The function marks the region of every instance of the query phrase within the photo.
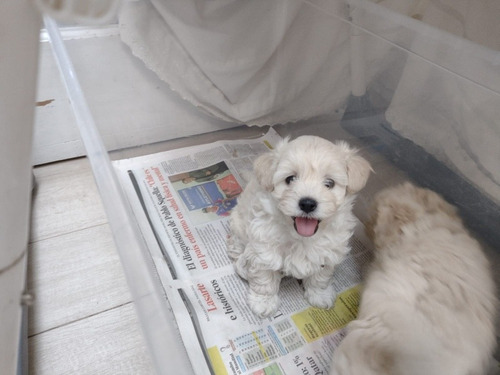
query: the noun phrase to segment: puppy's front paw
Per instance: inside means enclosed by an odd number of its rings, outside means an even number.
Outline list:
[[[275,313],[278,309],[280,304],[280,300],[277,294],[269,295],[258,294],[250,289],[248,297],[248,303],[251,309],[255,314],[261,318],[265,318],[270,316]]]
[[[324,288],[314,288],[312,287],[306,288],[304,295],[306,299],[312,306],[320,308],[328,309],[332,307],[334,303],[336,298],[336,294],[334,290],[333,285],[329,285],[328,287]]]

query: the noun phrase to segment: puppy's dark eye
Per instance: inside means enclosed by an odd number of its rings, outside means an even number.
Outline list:
[[[288,185],[295,180],[296,180],[296,176],[292,175],[293,176],[288,176],[285,180],[286,184]]]
[[[324,183],[325,187],[329,188],[327,189],[332,189],[335,185],[335,181],[331,179],[326,179]]]

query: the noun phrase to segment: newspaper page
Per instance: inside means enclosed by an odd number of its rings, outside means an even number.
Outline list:
[[[368,263],[371,253],[360,222],[351,241],[352,251],[337,269],[334,282],[337,298],[335,306],[328,310],[311,307],[304,298],[300,281],[292,278],[283,278],[279,291],[281,302],[280,309],[271,317],[262,320],[252,312],[246,303],[248,286],[235,272],[227,253],[227,240],[229,233],[229,215],[245,185],[256,157],[272,148],[281,138],[272,128],[266,135],[257,139],[234,141],[224,141],[113,162],[145,238],[159,277],[175,316],[177,325],[196,374],[244,375],[327,374],[333,351],[344,336],[347,323],[356,317],[360,293],[359,285],[363,266]]]

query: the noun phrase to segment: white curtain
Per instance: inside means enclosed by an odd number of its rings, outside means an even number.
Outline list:
[[[125,3],[119,17],[122,40],[131,47],[132,52],[185,99],[222,119],[254,125],[267,125],[294,121],[330,112],[342,105],[350,92],[349,75],[349,26],[298,0],[151,0]],[[343,5],[335,1],[328,4],[331,12],[338,12]]]

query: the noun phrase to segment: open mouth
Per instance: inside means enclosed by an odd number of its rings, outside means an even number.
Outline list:
[[[320,220],[304,217],[293,217],[294,223],[294,227],[298,234],[305,237],[309,237],[315,234],[318,229],[318,226],[320,222]]]

